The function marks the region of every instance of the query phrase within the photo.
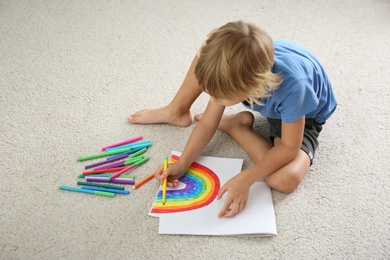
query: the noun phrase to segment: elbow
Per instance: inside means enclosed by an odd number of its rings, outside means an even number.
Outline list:
[[[290,163],[291,162],[297,157],[299,153],[300,147],[299,148],[293,147],[287,147],[283,150],[285,151],[284,155],[285,161],[286,159],[286,164]]]

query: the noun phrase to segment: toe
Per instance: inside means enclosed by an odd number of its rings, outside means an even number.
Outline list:
[[[143,114],[146,110],[141,110],[136,112],[132,114],[131,113],[131,117],[137,117]]]
[[[142,118],[140,117],[134,116],[130,116],[128,119],[129,122],[133,124],[142,124]]]
[[[202,118],[203,114],[203,113],[199,114],[198,114],[194,116],[194,119],[198,121]]]

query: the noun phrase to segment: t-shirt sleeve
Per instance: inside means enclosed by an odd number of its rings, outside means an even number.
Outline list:
[[[311,79],[306,78],[300,80],[295,83],[288,86],[288,92],[285,97],[280,104],[278,109],[281,115],[281,119],[283,122],[290,123],[294,122],[303,116],[307,114],[316,109],[319,103],[319,101],[313,89]]]

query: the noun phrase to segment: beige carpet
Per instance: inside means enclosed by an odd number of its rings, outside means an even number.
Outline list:
[[[385,0],[329,1],[212,1],[58,1],[24,1],[2,0],[0,4],[0,171],[0,259],[388,259],[390,255],[389,157],[390,115],[389,111],[390,91],[390,2]],[[206,34],[212,29],[229,21],[239,19],[254,22],[267,30],[274,38],[292,40],[305,46],[316,54],[327,70],[339,102],[338,110],[324,127],[316,160],[300,187],[292,194],[273,193],[278,233],[276,238],[253,238],[158,235],[158,219],[147,216],[158,185],[155,179],[127,196],[109,198],[57,190],[58,185],[74,185],[84,164],[75,161],[78,156],[96,153],[102,146],[139,135],[154,142],[148,153],[152,160],[133,172],[139,179],[151,173],[172,150],[182,150],[194,125],[184,128],[162,125],[139,126],[126,123],[129,114],[143,108],[158,107],[167,104],[180,86],[192,59]],[[250,159],[229,136],[218,131],[203,155],[244,159],[244,169],[252,165]],[[192,108],[193,114],[203,111],[208,98],[202,95]],[[257,115],[256,129],[263,134],[267,133],[264,120]],[[244,109],[239,105],[227,109],[228,114]]]

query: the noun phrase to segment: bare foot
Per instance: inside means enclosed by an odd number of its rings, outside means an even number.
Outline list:
[[[238,127],[253,128],[254,118],[253,114],[247,111],[245,111],[232,115],[223,115],[223,116],[218,127],[218,129],[225,132],[230,135],[231,135],[232,131],[236,131]],[[194,119],[198,121],[200,120],[203,114],[199,114],[195,115]]]
[[[141,110],[137,112],[132,114],[128,119],[129,122],[133,124],[153,124],[166,123],[178,126],[189,126],[192,122],[191,115],[189,111],[183,114],[177,112],[173,110],[168,106],[160,108],[149,110],[150,109]]]

